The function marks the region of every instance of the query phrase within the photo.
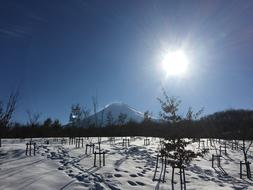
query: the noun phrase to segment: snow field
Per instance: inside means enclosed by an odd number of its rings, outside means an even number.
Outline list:
[[[45,139],[33,139],[37,144],[36,156],[25,156],[25,143],[31,139],[3,139],[3,145],[0,149],[0,189],[110,189],[114,190],[121,189],[172,189],[171,182],[171,166],[167,167],[166,174],[165,183],[161,183],[161,167],[159,167],[155,180],[153,180],[156,158],[159,146],[159,139],[150,138],[150,145],[144,147],[144,138],[139,137],[130,138],[130,147],[122,147],[122,137],[116,137],[116,144],[111,144],[107,137],[102,138],[101,149],[106,152],[105,159],[105,167],[94,167],[94,157],[92,153],[85,154],[85,146],[82,148],[75,148],[75,145],[64,144],[51,138],[49,140],[49,144],[44,143]],[[213,148],[205,155],[194,160],[186,169],[186,175],[187,189],[253,189],[253,181],[249,180],[245,178],[239,179],[239,162],[243,160],[243,155],[241,150],[232,150],[228,144],[228,155],[223,154],[221,160],[221,167],[211,167],[211,161],[212,155],[216,152]],[[180,189],[179,176],[180,175],[176,174],[174,188]],[[98,138],[94,137],[85,140],[84,145],[87,143],[97,143]],[[199,143],[193,143],[189,148],[197,150]],[[251,148],[249,161],[252,162],[253,157]],[[96,144],[96,151],[98,151],[98,144]],[[218,142],[216,146],[221,145]]]

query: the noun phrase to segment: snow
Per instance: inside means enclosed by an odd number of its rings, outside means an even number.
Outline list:
[[[138,123],[142,122],[144,118],[144,114],[141,112],[131,107],[124,103],[120,102],[114,102],[106,106],[95,114],[91,115],[89,119],[93,122],[95,122],[95,118],[97,118],[97,122],[102,124],[104,127],[107,123],[107,117],[110,112],[113,120],[112,123],[117,124],[118,120],[120,114],[126,114],[127,118],[126,117],[125,123],[131,120],[131,121],[138,122]],[[155,118],[152,119],[156,120]]]
[[[143,146],[143,138],[139,137],[130,138],[130,147],[122,147],[122,139],[118,137],[115,144],[110,143],[107,137],[103,137],[101,147],[106,153],[106,162],[104,167],[93,167],[93,154],[85,154],[85,148],[76,149],[74,145],[64,144],[63,146],[60,142],[50,138],[50,144],[44,144],[45,139],[33,139],[37,144],[36,156],[25,156],[25,143],[31,139],[3,139],[3,145],[0,149],[0,189],[91,189],[154,189],[171,189],[171,168],[167,167],[165,182],[163,183],[159,180],[160,176],[160,168],[158,168],[158,172],[154,181],[153,178],[156,160],[156,156],[159,146],[159,139],[150,138],[151,145]],[[228,149],[228,155],[223,155],[221,161],[222,168],[217,167],[211,168],[211,155],[215,154],[215,150],[211,150],[202,158],[200,157],[196,159],[187,167],[186,172],[187,189],[249,189],[253,190],[253,181],[249,180],[245,178],[239,179],[239,163],[243,158],[243,154],[241,150],[232,150],[230,146]],[[180,189],[179,175],[175,176],[175,189]],[[96,143],[98,138],[85,139],[85,143]],[[197,150],[198,143],[195,143],[190,148]],[[252,162],[253,157],[251,148],[250,152],[249,161]]]

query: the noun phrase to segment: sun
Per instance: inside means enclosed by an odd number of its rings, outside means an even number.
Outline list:
[[[163,68],[168,76],[179,76],[183,75],[186,71],[189,63],[187,57],[183,51],[182,50],[178,50],[176,51],[170,52],[166,54],[162,62],[163,66]]]

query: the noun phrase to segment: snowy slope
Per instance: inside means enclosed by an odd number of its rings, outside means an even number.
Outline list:
[[[125,121],[125,123],[131,120],[131,121],[138,122],[138,123],[142,122],[144,118],[144,114],[141,112],[131,107],[124,103],[119,102],[113,103],[106,106],[95,114],[91,115],[88,119],[92,122],[90,123],[95,123],[96,120],[98,125],[106,126],[108,122],[108,116],[111,112],[112,119],[112,123],[116,124],[118,123],[118,119],[120,114],[125,114],[127,117]],[[151,119],[155,120],[157,119],[153,118]]]
[[[51,190],[59,189],[66,190],[96,189],[115,190],[123,189],[128,190],[149,190],[158,189],[163,190],[171,189],[171,176],[172,170],[170,166],[166,168],[165,183],[161,181],[162,167],[158,167],[158,172],[153,181],[157,151],[159,148],[159,138],[149,138],[151,142],[149,146],[143,146],[143,138],[140,137],[130,138],[130,147],[122,147],[122,138],[118,137],[115,143],[111,143],[109,138],[102,138],[101,149],[106,152],[106,156],[105,166],[101,167],[94,167],[94,155],[91,153],[85,154],[85,147],[76,149],[75,144],[66,144],[62,145],[60,140],[56,141],[51,138],[49,139],[50,143],[49,145],[43,143],[45,139],[34,139],[38,145],[36,156],[25,156],[25,143],[30,139],[4,139],[3,145],[0,149],[0,189],[10,189],[42,190],[46,189]],[[186,169],[187,190],[199,190],[203,189],[210,190],[237,190],[241,189],[253,190],[253,181],[246,178],[240,179],[239,174],[239,163],[243,158],[243,154],[241,150],[232,150],[230,144],[228,144],[228,155],[222,154],[221,167],[211,167],[211,158],[215,151],[210,147],[210,152],[194,160]],[[180,189],[180,179],[178,174],[175,175],[175,189]],[[98,138],[94,137],[85,140],[85,143],[97,143]],[[253,162],[253,148],[250,148],[249,161]],[[188,148],[195,150],[198,148],[198,143],[195,143]],[[221,141],[221,143],[217,142],[216,145],[218,147],[226,141]],[[96,151],[98,151],[98,144],[96,144]],[[160,160],[159,166],[162,165]]]

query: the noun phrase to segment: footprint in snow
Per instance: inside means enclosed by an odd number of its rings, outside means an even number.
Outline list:
[[[206,181],[210,181],[210,179],[208,177],[199,175],[199,179],[200,178]]]
[[[85,179],[84,175],[79,175],[75,177],[77,178],[76,179],[80,181],[83,181]]]
[[[120,189],[114,186],[115,185],[108,184],[109,188],[112,190],[120,190]]]
[[[110,173],[105,173],[105,177],[108,178],[112,178],[114,176]]]
[[[207,175],[213,176],[213,172],[210,170],[204,170],[204,173]]]
[[[145,184],[141,182],[137,181],[136,182],[137,184],[141,186],[145,186]]]
[[[137,186],[137,184],[135,182],[131,181],[126,181],[132,186]]]
[[[64,170],[64,168],[62,166],[57,169],[59,170]]]
[[[114,174],[115,178],[116,176],[118,178],[123,176],[120,174]]]
[[[130,174],[131,177],[139,177],[135,174]]]

